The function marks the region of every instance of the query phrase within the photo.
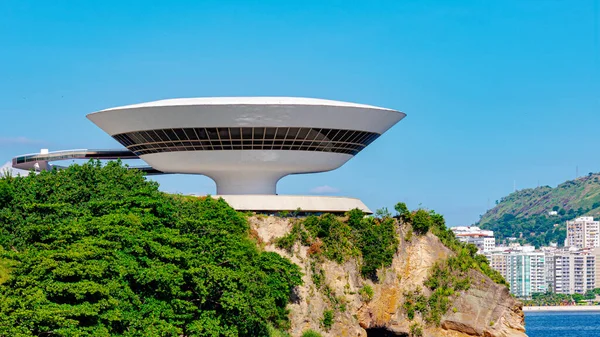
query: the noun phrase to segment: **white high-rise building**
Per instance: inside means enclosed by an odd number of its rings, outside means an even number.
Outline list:
[[[552,247],[542,247],[540,251],[534,250],[534,246],[522,246],[514,244],[509,247],[498,247],[494,250],[486,254],[492,268],[500,272],[510,285],[510,292],[518,297],[529,297],[535,293],[542,293],[548,291],[565,294],[584,293],[589,290],[600,288],[600,248],[589,248],[579,249],[575,247],[562,248]]]
[[[570,247],[575,247],[580,249],[585,248],[593,248],[600,247],[600,221],[594,221],[593,217],[580,217],[571,221],[567,221],[567,237],[565,241],[565,246]]]
[[[598,257],[597,255],[598,251],[589,249],[581,250],[576,250],[572,248],[567,251],[562,251],[554,254],[554,293],[571,294],[578,293],[582,294],[589,290],[596,288],[597,277],[596,276],[597,271],[596,264]]]
[[[541,252],[524,252],[522,253],[514,253],[508,255],[507,265],[506,278],[510,285],[510,289],[513,294],[518,297],[525,298],[531,297],[533,293],[546,293],[547,287],[545,268],[545,255]]]
[[[547,286],[548,291],[555,292],[555,283],[556,279],[555,274],[555,258],[557,253],[561,251],[555,246],[551,246],[547,247],[541,247],[541,251],[545,253],[545,275]]]
[[[510,285],[510,292],[517,297],[528,298],[535,293],[545,293],[548,289],[548,283],[546,277],[546,268],[545,255],[543,252],[521,251],[512,251],[508,250],[503,252],[499,251],[486,255],[493,269],[501,273],[502,275]]]

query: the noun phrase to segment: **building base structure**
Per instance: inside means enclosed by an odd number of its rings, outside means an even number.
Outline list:
[[[275,213],[284,211],[288,212],[311,213],[327,213],[342,214],[353,209],[358,209],[367,214],[372,214],[372,211],[360,200],[356,198],[332,196],[289,195],[215,195],[214,198],[223,198],[233,208],[239,211],[247,211],[261,213]]]

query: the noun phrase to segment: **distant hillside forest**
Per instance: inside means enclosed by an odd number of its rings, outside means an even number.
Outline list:
[[[554,188],[545,186],[517,191],[496,202],[496,206],[484,214],[476,225],[494,231],[497,241],[504,242],[511,237],[517,237],[517,242],[533,244],[537,247],[547,245],[553,242],[563,246],[566,235],[566,227],[565,222],[580,216],[587,215],[596,217],[600,215],[600,173],[589,173],[588,175],[574,180],[567,181]],[[557,215],[549,215],[553,211],[557,211]]]

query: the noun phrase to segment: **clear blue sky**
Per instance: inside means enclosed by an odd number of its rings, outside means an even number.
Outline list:
[[[340,169],[326,173],[285,177],[278,185],[279,194],[306,194],[318,186],[330,186],[334,194],[359,197],[373,210],[403,200],[411,207],[428,207],[444,214],[451,225],[472,224],[494,201],[511,192],[515,180],[517,188],[553,185],[574,177],[577,165],[581,174],[600,171],[600,0],[556,1],[184,1],[50,1],[1,0],[0,5],[0,159],[9,160],[13,156],[47,147],[53,150],[76,148],[111,148],[119,145],[84,117],[87,113],[109,107],[175,97],[218,96],[300,96],[349,101],[392,108],[406,112],[409,116]],[[177,175],[157,179],[165,191],[188,193],[215,193],[214,183],[206,177]]]

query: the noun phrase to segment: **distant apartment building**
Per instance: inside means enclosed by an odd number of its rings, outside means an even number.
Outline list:
[[[545,264],[545,255],[541,252],[521,252],[517,253],[509,254],[507,259],[506,278],[510,285],[510,290],[515,296],[523,298],[528,298],[535,293],[545,293],[547,290],[547,286]]]
[[[548,247],[542,247],[540,251],[544,252],[545,258],[545,275],[547,286],[547,290],[553,292],[555,291],[555,256],[558,249],[555,245]]]
[[[580,217],[567,222],[567,235],[564,248],[558,248],[556,244],[535,251],[535,247],[512,242],[507,246],[499,246],[488,251],[485,254],[489,261],[491,267],[501,273],[509,284],[511,293],[518,297],[528,298],[535,293],[542,293],[548,291],[564,294],[584,293],[595,288],[600,288],[600,221],[594,221],[593,217]]]
[[[493,269],[499,272],[502,276],[506,278],[507,268],[507,259],[508,255],[500,252],[501,253],[495,253],[487,254],[486,256],[492,269]]]
[[[535,293],[545,293],[548,289],[548,283],[546,278],[547,270],[545,254],[543,252],[533,251],[533,246],[517,247],[512,248],[521,248],[517,250],[507,247],[502,252],[502,248],[498,248],[494,251],[486,254],[492,268],[498,271],[506,280],[510,285],[510,292],[517,297],[528,298]]]
[[[593,250],[593,254],[595,257],[595,283],[594,288],[600,288],[600,248],[594,248]]]
[[[565,247],[575,247],[580,249],[600,247],[600,221],[594,221],[593,217],[579,217],[574,220],[566,222],[567,228],[567,237],[565,241]]]
[[[461,226],[457,227],[450,227],[459,241],[476,245],[481,253],[486,253],[494,249],[495,243],[494,232],[489,230],[483,230],[478,227],[474,226]]]
[[[589,290],[596,288],[598,268],[595,267],[598,259],[597,253],[599,252],[590,249],[578,250],[572,248],[568,250],[564,250],[554,254],[554,293],[571,294],[577,293],[582,294]]]
[[[556,270],[555,266],[556,264],[556,259],[554,254],[545,254],[545,278],[547,286],[547,290],[553,292],[555,292],[556,282],[556,278],[555,274]]]

